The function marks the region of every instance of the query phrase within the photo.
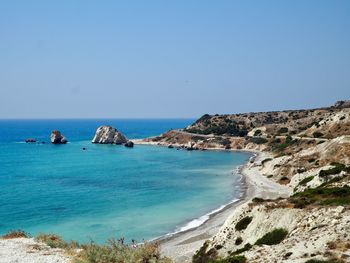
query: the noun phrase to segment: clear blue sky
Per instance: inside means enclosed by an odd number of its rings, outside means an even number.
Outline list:
[[[350,99],[350,1],[328,0],[251,1],[217,0],[174,0],[106,1],[70,0],[56,1],[0,0],[0,118],[107,118],[198,117],[205,113],[229,113],[317,107],[332,104],[336,99]]]

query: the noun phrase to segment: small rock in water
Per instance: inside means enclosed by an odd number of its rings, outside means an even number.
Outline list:
[[[169,145],[168,148],[174,148],[174,146],[173,145]]]
[[[33,138],[29,138],[24,141],[27,143],[35,143],[36,141],[37,140]]]
[[[130,147],[131,149],[134,145],[135,144],[131,141],[127,141],[124,145],[126,147]]]
[[[50,137],[51,143],[56,144],[65,144],[69,141],[61,134],[61,132],[57,130],[53,130]]]
[[[87,148],[83,147],[82,150],[87,150]]]

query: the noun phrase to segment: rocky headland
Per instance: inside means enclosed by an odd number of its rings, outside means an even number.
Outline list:
[[[159,136],[135,142],[137,143],[161,145],[181,149],[198,149],[243,150],[257,152],[258,156],[243,169],[242,173],[248,180],[248,193],[245,200],[232,210],[219,230],[213,233],[210,222],[200,231],[196,230],[163,242],[163,253],[172,257],[177,262],[192,262],[196,263],[215,262],[350,262],[350,101],[339,101],[334,106],[316,109],[252,113],[225,115],[204,115],[193,124],[181,130],[173,130]],[[275,184],[285,187],[286,191],[278,189]],[[265,186],[265,180],[270,182],[271,187]]]

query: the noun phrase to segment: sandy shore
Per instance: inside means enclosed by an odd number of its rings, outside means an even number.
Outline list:
[[[179,233],[167,238],[160,239],[161,245],[161,250],[162,254],[172,259],[177,263],[191,262],[193,254],[201,247],[204,241],[216,234],[227,218],[235,211],[237,207],[249,201],[255,197],[260,197],[266,199],[272,199],[280,197],[286,197],[290,195],[292,191],[292,189],[274,182],[268,179],[264,176],[260,174],[258,165],[260,164],[263,159],[270,157],[267,153],[254,152],[256,157],[253,163],[248,163],[241,169],[242,179],[242,186],[244,193],[241,200],[227,206],[222,210],[215,214],[211,215],[209,219],[202,225],[194,229]]]

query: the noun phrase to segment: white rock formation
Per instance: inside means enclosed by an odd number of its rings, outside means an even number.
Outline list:
[[[310,259],[323,259],[326,254],[331,252],[336,256],[341,256],[345,257],[349,255],[349,250],[339,249],[330,250],[327,244],[334,242],[338,242],[340,248],[342,243],[347,244],[348,240],[347,234],[350,230],[349,225],[350,215],[350,211],[342,206],[332,207],[320,207],[305,209],[294,209],[280,204],[281,207],[276,206],[273,202],[265,204],[246,204],[238,208],[234,214],[226,221],[219,232],[210,242],[209,249],[215,247],[220,248],[218,252],[220,256],[225,257],[229,255],[231,251],[243,248],[248,243],[255,246],[243,253],[247,257],[249,262],[265,263],[266,262],[280,262],[303,263]],[[254,245],[257,240],[267,233],[277,228],[282,228],[288,230],[288,235],[285,240],[279,244],[270,246],[266,245],[260,246]],[[253,219],[246,229],[239,231],[235,229],[236,224],[243,218],[248,216]],[[237,245],[237,237],[243,241]]]
[[[122,144],[127,142],[128,140],[125,135],[124,135],[117,130],[116,128],[109,126],[100,126],[96,131],[96,133],[92,141],[92,143],[106,144]]]

